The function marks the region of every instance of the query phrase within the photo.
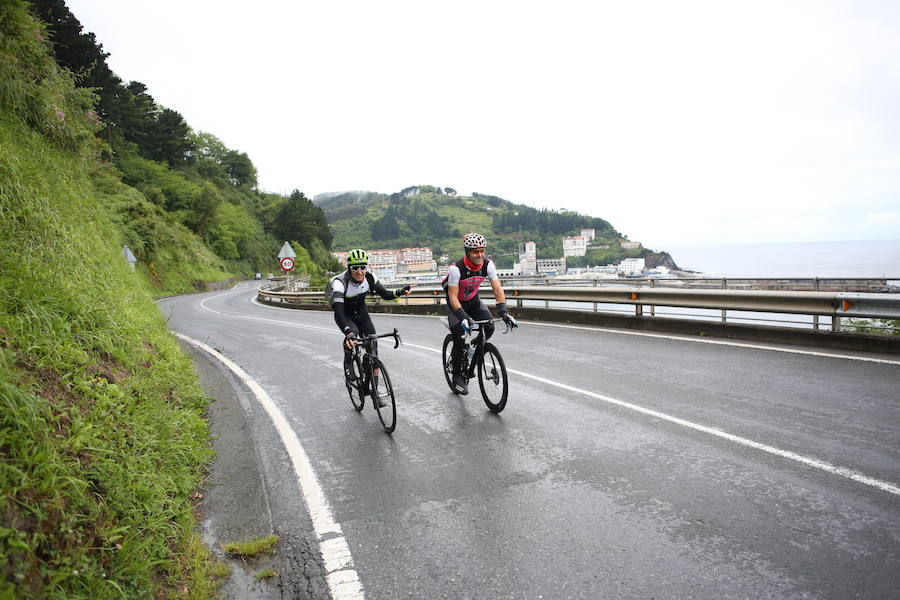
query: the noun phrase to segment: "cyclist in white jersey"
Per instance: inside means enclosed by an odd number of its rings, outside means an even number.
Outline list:
[[[493,261],[485,258],[486,239],[482,235],[472,232],[463,237],[465,257],[450,266],[448,273],[442,282],[447,294],[448,320],[453,340],[451,355],[454,389],[458,394],[465,395],[468,391],[465,378],[460,371],[464,334],[470,331],[474,320],[485,320],[493,318],[490,311],[478,295],[479,286],[486,280],[490,281],[496,302],[497,313],[507,324],[514,323],[509,316],[502,287]],[[494,330],[493,323],[487,323],[481,327],[486,339],[490,338]]]

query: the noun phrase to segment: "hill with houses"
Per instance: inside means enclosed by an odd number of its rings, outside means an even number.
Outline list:
[[[647,268],[662,266],[678,268],[667,253],[654,251],[626,238],[606,220],[572,211],[540,209],[514,203],[493,195],[473,193],[469,196],[458,195],[453,188],[420,185],[408,187],[391,194],[363,191],[337,192],[317,195],[312,202],[323,211],[334,236],[332,247],[338,256],[352,248],[367,248],[373,256],[373,263],[396,264],[407,272],[425,270],[425,263],[433,259],[438,266],[457,259],[461,254],[461,236],[470,231],[482,232],[489,240],[488,253],[501,269],[538,273],[537,263],[541,262],[547,271],[560,271],[559,261],[564,258],[568,268],[621,263],[625,259],[643,258]]]

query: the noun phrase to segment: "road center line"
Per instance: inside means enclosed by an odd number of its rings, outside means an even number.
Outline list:
[[[833,465],[825,461],[784,450],[677,417],[614,398],[506,367],[509,373],[555,387],[594,398],[602,401],[711,435],[745,446],[759,450],[846,478],[900,496],[900,487],[891,483],[867,476],[847,468]],[[441,354],[440,350],[419,345],[404,343],[408,346]]]
[[[297,479],[299,489],[307,506],[319,544],[321,553],[327,573],[326,577],[331,596],[335,600],[364,600],[362,585],[354,568],[351,553],[340,526],[334,519],[324,493],[307,455],[294,431],[283,414],[264,389],[237,365],[217,351],[204,343],[177,332],[177,336],[186,342],[202,350],[223,364],[248,387],[274,424],[291,460]]]
[[[834,465],[825,461],[792,452],[758,442],[703,425],[624,401],[524,372],[507,368],[509,373],[572,392],[580,394],[675,424],[690,428],[694,430],[790,460],[882,490],[900,497],[900,486],[868,476],[850,469]],[[275,323],[319,330],[340,335],[334,328],[326,328],[245,315],[226,315],[236,317],[267,321]],[[442,350],[404,342],[406,346],[440,354]],[[834,355],[841,358],[855,358],[838,355]],[[760,347],[766,349],[773,349],[768,347]],[[208,310],[214,311],[204,306]]]

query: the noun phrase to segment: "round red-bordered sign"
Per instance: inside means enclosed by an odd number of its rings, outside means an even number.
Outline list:
[[[290,257],[285,257],[281,259],[280,263],[282,270],[287,271],[291,271],[294,267],[294,259]]]

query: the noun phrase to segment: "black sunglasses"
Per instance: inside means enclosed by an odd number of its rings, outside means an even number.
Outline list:
[[[350,268],[351,270],[356,271],[360,270],[364,270],[368,267],[365,265],[352,265]]]

